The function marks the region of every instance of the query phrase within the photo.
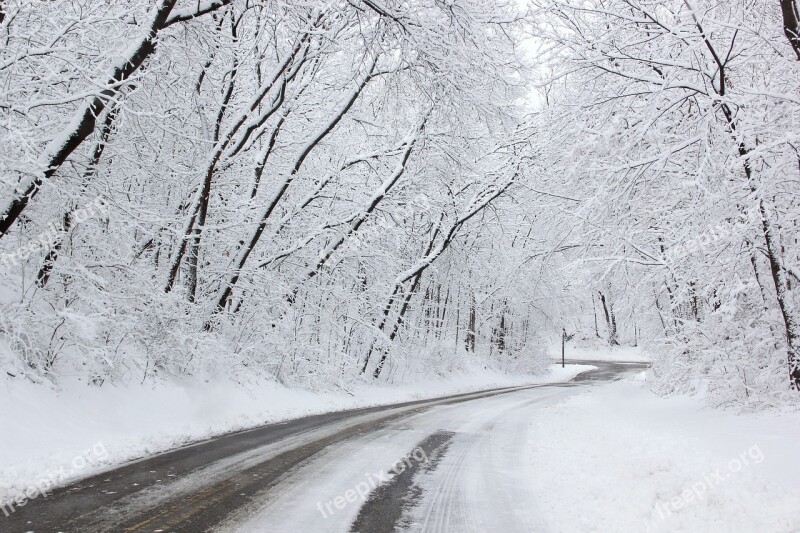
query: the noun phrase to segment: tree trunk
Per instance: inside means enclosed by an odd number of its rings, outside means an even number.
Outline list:
[[[800,391],[800,325],[794,315],[786,291],[785,271],[780,262],[780,248],[763,198],[759,198],[758,205],[762,232],[765,242],[770,271],[775,289],[775,295],[783,320],[785,337],[787,344],[787,359],[790,384],[794,390]],[[745,143],[745,139],[738,130],[734,112],[723,98],[718,105],[723,114],[730,134],[737,146],[749,188],[753,194],[758,194],[758,188],[753,175],[750,158],[750,150]],[[701,34],[708,49],[717,65],[719,81],[717,91],[720,97],[726,97],[726,63],[722,61],[704,31],[700,23],[694,15],[695,23]],[[784,20],[785,27],[790,30],[788,34],[793,45],[798,42],[792,39],[797,37],[797,10],[793,1],[788,4],[782,0],[782,9],[785,18],[789,7],[790,20]]]
[[[602,306],[608,330],[608,341],[610,345],[618,345],[615,319],[613,317],[613,310],[610,314],[609,310],[609,306],[607,304],[606,299],[602,292],[598,291],[599,296]]]
[[[217,314],[224,310],[241,275],[242,270],[259,241],[273,212],[278,205],[301,168],[306,159],[318,144],[332,131],[354,104],[364,88],[374,75],[375,60],[373,60],[365,76],[354,90],[350,94],[342,106],[323,128],[310,139],[301,149],[294,163],[292,170],[269,201],[260,218],[260,222],[237,258],[233,273],[222,289],[218,297],[212,313]],[[212,325],[207,321],[205,328],[209,329]]]
[[[467,352],[475,353],[476,341],[476,323],[477,319],[476,314],[476,304],[474,294],[470,293],[470,304],[468,322],[468,327],[465,340]]]
[[[410,289],[406,294],[404,298],[403,304],[395,322],[392,330],[389,336],[389,344],[394,341],[399,330],[404,321],[404,317],[409,307],[410,301],[417,289],[422,276],[422,271],[415,276]],[[382,352],[380,359],[373,374],[373,378],[377,379],[380,375],[388,357],[389,347],[387,346]]]
[[[789,42],[799,61],[800,61],[800,14],[795,0],[781,0],[781,7],[783,19],[784,32]]]
[[[44,181],[51,178],[73,152],[94,132],[97,119],[120,92],[123,85],[156,49],[156,37],[159,31],[168,25],[168,18],[177,0],[162,0],[156,8],[151,21],[136,45],[131,48],[128,56],[119,61],[109,74],[108,79],[101,82],[103,86],[109,87],[84,103],[65,127],[55,134],[40,156],[39,160],[43,173],[24,178],[20,181],[8,200],[0,208],[0,238],[4,237],[39,190]]]
[[[205,172],[203,184],[192,202],[193,207],[180,244],[172,260],[165,291],[169,293],[174,286],[180,267],[189,245],[186,241],[191,241],[193,249],[199,247],[200,238],[206,219],[212,181],[217,166],[239,132],[244,128],[243,132],[235,144],[240,147],[247,141],[259,123],[265,120],[274,113],[283,102],[286,79],[280,84],[280,95],[276,97],[269,111],[259,116],[257,121],[248,123],[248,119],[279,81],[301,50],[307,44],[308,36],[306,35],[296,43],[292,50],[277,67],[265,85],[261,86],[245,111],[241,112],[223,136],[219,131],[222,117],[226,111],[228,102],[224,102],[220,108],[215,126],[215,145]],[[229,85],[224,96],[230,101],[236,72],[236,64],[229,79]],[[190,264],[190,278],[191,271],[196,269]],[[190,281],[190,294],[192,289]],[[192,261],[197,261],[195,256]]]
[[[496,343],[499,354],[505,352],[506,346],[506,324],[505,307],[501,308],[499,325],[496,331]]]
[[[62,214],[62,225],[61,230],[55,242],[54,242],[37,274],[37,285],[42,288],[46,286],[49,281],[51,272],[54,267],[65,239],[72,228],[75,215],[75,209],[71,209]],[[107,143],[112,131],[114,121],[117,115],[118,107],[110,110],[107,114],[100,137],[93,151],[92,159],[84,174],[81,189],[82,194],[96,172],[99,163],[105,150]]]
[[[403,286],[403,281],[395,284],[393,291],[384,308],[380,324],[378,326],[378,331],[383,332],[392,308]],[[428,255],[433,248],[440,230],[440,225],[444,216],[443,214],[432,231],[431,236],[427,245],[424,255]],[[370,345],[361,370],[362,374],[366,373],[371,356],[374,350],[375,341],[373,340]]]

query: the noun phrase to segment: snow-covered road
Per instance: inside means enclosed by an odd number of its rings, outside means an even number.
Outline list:
[[[5,507],[0,527],[2,532],[55,531],[205,531],[237,515],[233,529],[249,527],[242,517],[255,515],[264,507],[285,507],[286,519],[307,520],[313,529],[348,527],[359,507],[353,502],[341,511],[335,503],[326,517],[316,511],[317,498],[324,509],[329,497],[335,500],[340,489],[358,488],[364,496],[383,484],[387,475],[384,463],[413,449],[427,434],[438,430],[437,416],[475,416],[495,408],[478,400],[497,395],[513,394],[520,386],[502,389],[317,415],[264,426],[215,438],[132,462],[88,477],[54,490],[49,486],[43,494],[33,493],[18,504]],[[476,408],[464,411],[449,408],[476,401]],[[559,386],[527,385],[523,388],[540,388],[558,392]],[[375,466],[376,470],[367,479],[362,468]],[[303,501],[311,501],[311,510],[296,506]],[[418,420],[417,416],[432,409],[436,413]],[[507,409],[509,404],[500,401],[497,405]],[[255,525],[254,529],[263,531],[263,525]]]
[[[219,532],[379,532],[474,533],[629,531],[668,532],[800,532],[796,509],[800,508],[800,464],[796,459],[797,415],[745,417],[706,410],[695,400],[657,398],[640,385],[643,375],[635,365],[598,363],[599,369],[576,378],[577,386],[528,389],[463,403],[432,407],[330,448],[260,495],[258,503],[233,514],[215,529]]]
[[[361,453],[352,451],[352,443],[367,434],[398,447],[405,441],[385,438],[384,426],[436,407],[453,405],[492,396],[512,393],[521,387],[507,387],[501,389],[316,415],[229,434],[128,463],[55,489],[49,486],[3,508],[4,517],[0,517],[0,532],[82,531],[206,531],[237,511],[258,508],[271,502],[270,494],[293,490],[302,495],[302,478],[295,473],[331,453],[344,457]],[[316,474],[306,480],[317,490],[328,485],[335,488],[337,480]],[[408,433],[408,442],[412,444],[421,431],[417,429]],[[380,486],[381,478],[369,479],[370,487]],[[524,388],[545,386],[526,384]],[[573,367],[570,377],[576,375]]]
[[[60,489],[46,499],[36,499],[0,521],[0,531],[229,532],[379,532],[402,531],[448,532],[719,531],[800,531],[795,509],[800,508],[800,466],[794,458],[799,432],[794,414],[755,419],[711,412],[686,399],[658,399],[641,386],[643,364],[596,362],[596,368],[567,383],[517,388],[308,417],[221,437],[139,461]]]
[[[529,389],[454,405],[438,406],[387,424],[382,428],[330,448],[295,471],[281,483],[264,492],[260,499],[266,505],[235,514],[219,527],[218,531],[333,532],[353,531],[392,531],[396,525],[412,531],[445,532],[478,531],[537,531],[534,499],[524,491],[531,474],[520,463],[526,449],[536,445],[536,437],[527,434],[527,423],[538,406],[559,401],[574,393],[575,387],[553,387]],[[381,484],[400,484],[402,491],[374,491],[373,487]],[[409,470],[414,472],[410,483],[396,480]],[[432,435],[442,436],[431,447],[423,444]]]

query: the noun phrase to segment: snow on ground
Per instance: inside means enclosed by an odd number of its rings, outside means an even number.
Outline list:
[[[575,387],[530,389],[454,405],[438,406],[328,449],[264,496],[263,508],[231,517],[218,531],[332,532],[348,530],[364,498],[354,498],[331,513],[324,505],[356,489],[375,472],[392,464],[431,432],[452,431],[452,440],[436,466],[415,477],[417,501],[401,518],[405,531],[430,533],[593,532],[793,532],[800,531],[800,465],[796,453],[800,430],[798,414],[738,415],[710,410],[698,398],[659,398],[642,387],[641,376],[634,374],[624,381]]]
[[[649,362],[652,356],[644,349],[640,346],[609,346],[607,342],[602,340],[588,339],[573,341],[567,342],[565,348],[565,355],[566,359],[580,360],[601,361],[632,362]],[[553,360],[561,361],[561,347],[560,343],[554,343],[549,346],[548,352]]]
[[[536,377],[507,375],[485,370],[478,370],[444,380],[417,381],[412,385],[373,387],[361,386],[347,392],[318,393],[284,387],[270,381],[246,388],[235,383],[175,382],[157,385],[89,387],[81,383],[63,383],[59,393],[41,386],[8,380],[0,382],[0,428],[0,503],[36,486],[47,488],[106,469],[124,462],[225,433],[278,421],[326,412],[407,401],[506,386],[565,381],[593,366],[569,365],[565,370],[554,365],[546,375]]]
[[[545,406],[530,417],[528,435],[546,435],[536,439],[527,456],[531,494],[550,531],[577,531],[800,532],[800,462],[797,451],[800,440],[800,413],[736,415],[703,407],[701,398],[658,398],[635,381],[628,380],[592,388],[561,403]]]
[[[262,494],[263,506],[255,509],[244,509],[228,518],[213,531],[220,533],[244,533],[313,531],[317,533],[335,533],[349,530],[366,498],[366,490],[391,479],[394,465],[420,463],[431,466],[435,459],[419,452],[418,444],[430,434],[443,431],[453,431],[453,440],[440,463],[425,482],[421,480],[423,500],[416,512],[403,520],[411,531],[451,533],[456,532],[505,533],[540,530],[529,526],[536,523],[533,502],[525,501],[520,492],[520,451],[526,440],[517,438],[525,429],[524,421],[536,411],[538,405],[557,401],[573,393],[574,388],[533,388],[451,405],[440,405],[390,423],[384,427],[330,447],[295,471],[280,484]],[[516,515],[521,513],[533,517],[533,522],[517,527]],[[521,506],[520,513],[509,513],[509,506]]]

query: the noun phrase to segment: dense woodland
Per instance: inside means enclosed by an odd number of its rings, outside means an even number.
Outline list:
[[[566,333],[570,346],[642,345],[654,354],[653,385],[660,393],[705,390],[713,404],[758,408],[796,402],[800,385],[800,242],[800,24],[795,0],[709,2],[705,0],[191,0],[0,0],[0,363],[7,378],[51,385],[76,376],[92,386],[186,376],[268,379],[311,388],[344,387],[356,381],[399,382],[481,366],[512,372],[535,372],[547,364],[547,347]]]

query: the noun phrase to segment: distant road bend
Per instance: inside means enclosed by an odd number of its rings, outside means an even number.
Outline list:
[[[590,364],[598,367],[566,383],[512,387],[393,405],[322,414],[237,432],[142,459],[58,489],[46,498],[33,500],[7,517],[0,516],[0,532],[19,533],[262,531],[333,531],[390,532],[396,528],[423,531],[516,531],[531,530],[530,518],[502,509],[515,499],[503,492],[510,475],[514,476],[514,449],[519,431],[543,404],[555,402],[596,383],[610,381],[647,367],[646,363],[567,360],[571,364]],[[380,471],[405,456],[404,470],[382,480]],[[476,486],[494,482],[493,491],[484,493]],[[506,471],[502,484],[487,478]],[[369,494],[360,489],[369,481]],[[470,499],[481,504],[464,505]]]

